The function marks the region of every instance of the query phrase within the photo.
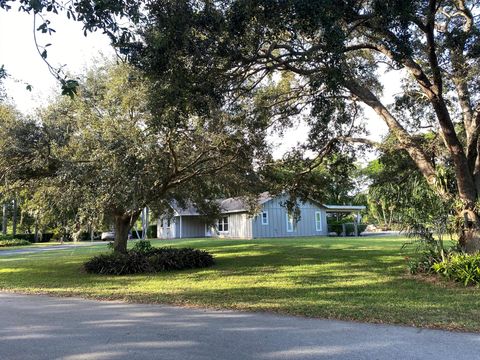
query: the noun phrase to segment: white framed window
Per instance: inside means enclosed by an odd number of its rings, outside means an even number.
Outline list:
[[[266,211],[262,212],[261,215],[262,225],[268,225],[268,212]]]
[[[286,228],[287,232],[293,232],[294,230],[294,221],[293,216],[287,213],[286,216]]]
[[[320,211],[316,211],[315,214],[315,225],[316,231],[322,231],[322,215]]]
[[[217,223],[217,228],[220,233],[227,233],[229,230],[228,216],[224,216],[219,219]]]

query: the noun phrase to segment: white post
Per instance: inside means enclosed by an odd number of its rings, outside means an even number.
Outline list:
[[[145,238],[149,237],[148,236],[149,220],[149,208],[147,207],[145,207]]]
[[[141,215],[142,231],[142,235],[141,239],[144,240],[145,240],[146,236],[145,225],[145,207],[142,211]]]
[[[182,237],[182,217],[180,214],[179,219],[179,228],[180,226],[179,235],[180,240]]]

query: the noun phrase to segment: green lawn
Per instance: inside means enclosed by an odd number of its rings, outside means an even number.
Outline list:
[[[407,275],[404,257],[409,254],[400,249],[405,239],[397,238],[372,238],[319,238],[236,240],[199,239],[179,241],[153,241],[155,245],[189,246],[208,250],[215,255],[218,264],[211,268],[197,270],[171,272],[153,275],[141,275],[116,277],[84,274],[81,269],[82,263],[91,256],[106,250],[104,246],[100,246],[28,255],[23,254],[0,257],[0,289],[29,293],[45,293],[64,296],[72,295],[103,299],[121,299],[127,301],[165,303],[258,311],[268,311],[314,317],[412,325],[476,331],[480,331],[480,288],[465,288],[440,281],[427,281]]]
[[[62,244],[59,242],[46,242],[44,243],[32,243],[31,245],[15,246],[0,247],[0,252],[3,251],[7,251],[19,249],[39,248],[44,247],[46,247],[60,245]],[[71,244],[73,243],[64,243],[64,245]]]

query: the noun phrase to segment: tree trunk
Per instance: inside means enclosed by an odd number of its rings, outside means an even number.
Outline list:
[[[133,225],[137,220],[142,210],[138,210],[131,213],[124,213],[120,214],[118,213],[114,215],[114,220],[115,240],[113,246],[114,252],[123,254],[127,253],[127,248],[128,234]]]
[[[18,206],[16,196],[13,201],[13,211],[12,228],[12,232],[14,238],[16,236],[17,228],[17,214]]]
[[[124,254],[127,253],[127,249],[128,233],[130,229],[130,218],[124,215],[115,216],[115,223],[114,227],[115,233],[115,238],[113,248],[115,253],[120,253]]]
[[[8,223],[7,214],[7,204],[5,203],[3,204],[2,223],[2,234],[5,235],[7,234],[7,227]]]

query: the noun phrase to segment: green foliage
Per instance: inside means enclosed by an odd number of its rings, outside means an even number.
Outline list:
[[[125,64],[117,65],[107,63],[96,66],[79,79],[78,95],[71,99],[64,97],[57,99],[38,113],[40,118],[28,119],[12,116],[10,121],[0,123],[0,175],[8,177],[12,186],[25,187],[29,192],[28,205],[29,211],[37,216],[41,228],[54,227],[64,239],[78,235],[93,224],[97,229],[103,224],[113,224],[117,235],[118,251],[125,251],[127,232],[136,221],[142,208],[148,206],[158,213],[169,211],[169,203],[176,201],[183,206],[195,204],[200,210],[219,211],[209,199],[247,194],[254,192],[258,180],[254,169],[268,153],[264,140],[265,133],[249,124],[241,109],[223,109],[214,102],[208,102],[203,109],[186,108],[181,111],[168,102],[153,105],[150,97],[154,95],[163,98],[162,92],[140,71]],[[177,84],[177,98],[182,98],[182,84]]]
[[[278,194],[283,192],[287,192],[292,200],[299,198],[300,200],[314,199],[326,204],[339,204],[352,203],[354,196],[352,195],[356,189],[356,185],[354,180],[357,174],[357,169],[352,154],[340,154],[336,148],[333,152],[319,161],[319,159],[306,158],[303,151],[297,151],[291,152],[282,159],[271,163],[261,170],[261,178],[263,181],[264,190],[272,194]],[[294,214],[296,203],[287,201],[287,206]]]
[[[35,234],[32,234],[26,233],[24,234],[17,234],[16,233],[15,238],[22,240],[25,240],[31,243],[33,243],[35,240]]]
[[[442,258],[445,251],[443,242],[446,235],[451,237],[457,230],[458,226],[453,198],[442,194],[454,193],[456,185],[454,175],[451,168],[442,166],[437,167],[437,182],[434,187],[428,184],[406,151],[400,150],[394,138],[390,135],[384,140],[379,158],[369,163],[363,172],[369,183],[367,198],[368,210],[368,219],[374,219],[376,224],[386,229],[396,228],[403,231],[413,238],[419,253],[427,252],[435,258]],[[434,133],[428,132],[417,138],[417,143],[427,152],[431,152],[431,156],[440,156],[445,149]],[[429,261],[424,261],[427,257],[421,255],[417,262],[429,264]]]
[[[137,252],[140,253],[149,253],[153,248],[150,242],[151,241],[144,240],[140,240],[136,242],[135,243],[131,251]]]
[[[110,275],[122,275],[144,273],[154,273],[164,271],[209,267],[215,263],[212,255],[205,251],[188,248],[153,248],[149,241],[140,241],[135,244],[133,249],[124,254],[111,253],[95,256],[84,264],[85,272],[92,273]]]
[[[147,237],[150,238],[157,238],[157,225],[155,224],[153,225],[149,225],[147,232]]]
[[[436,273],[440,274],[449,280],[462,283],[464,286],[475,285],[480,285],[480,254],[477,253],[472,255],[468,254],[453,254],[451,255],[443,261],[433,264],[432,268]]]
[[[428,274],[433,272],[432,266],[442,260],[431,252],[427,251],[424,251],[417,253],[413,256],[406,258],[407,262],[407,266],[409,271],[412,275],[421,274]]]
[[[0,234],[0,240],[11,240],[15,238],[15,239],[28,241],[30,243],[34,242],[34,234],[16,234],[14,237],[12,234],[8,234],[6,235]]]
[[[328,226],[328,232],[334,232],[338,234],[336,235],[341,235],[343,231],[343,224],[345,224],[346,236],[349,236],[355,232],[355,228],[353,223],[347,223],[340,221],[329,221]],[[365,230],[367,226],[366,224],[357,224],[357,228],[358,234],[360,234],[365,231]]]
[[[7,247],[24,246],[31,245],[31,242],[24,240],[14,238],[10,240],[0,240],[0,247]]]

